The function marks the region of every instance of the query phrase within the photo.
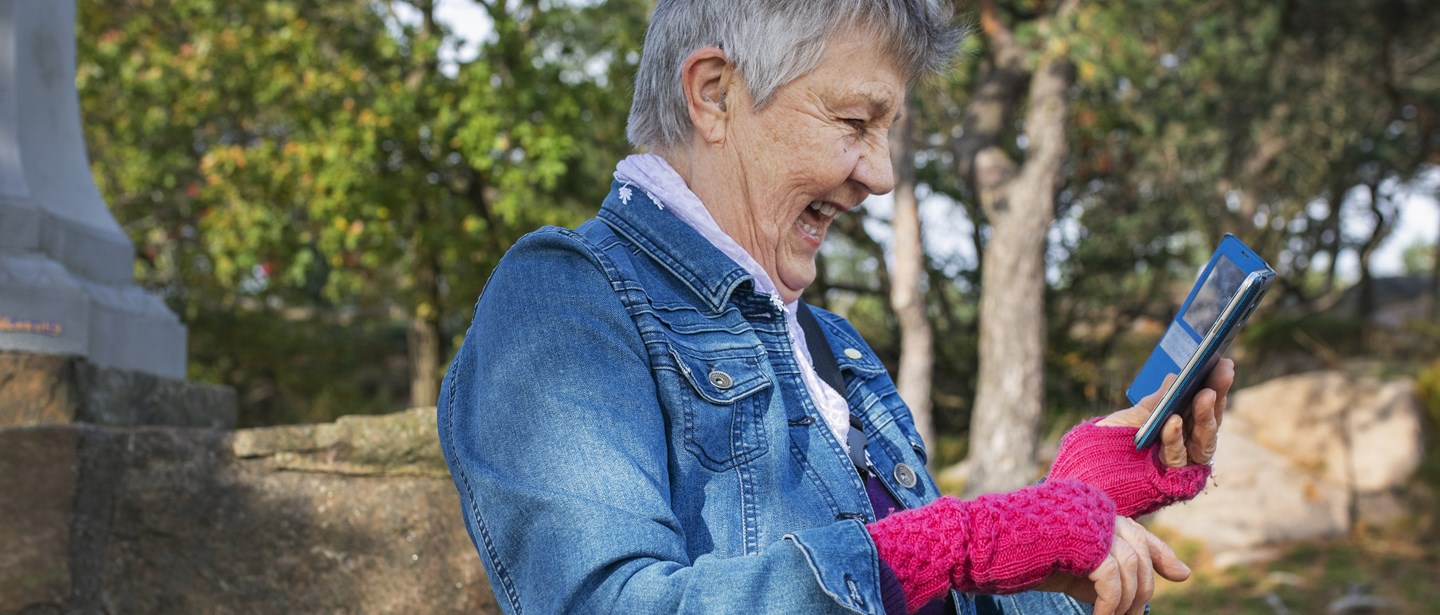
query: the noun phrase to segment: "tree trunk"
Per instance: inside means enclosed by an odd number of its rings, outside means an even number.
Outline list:
[[[416,205],[413,235],[410,239],[410,250],[416,257],[409,323],[407,327],[407,348],[410,382],[410,408],[435,406],[438,400],[441,357],[439,267],[431,242],[426,239],[427,230],[432,221],[425,202]],[[435,0],[414,3],[422,18],[420,30],[415,35],[417,43],[442,34],[437,27]],[[437,56],[415,55],[415,65],[406,80],[416,89],[421,88],[424,81],[433,77],[439,69]],[[423,153],[418,158],[428,158]]]
[[[1317,253],[1322,250],[1328,253],[1330,257],[1325,273],[1321,296],[1328,299],[1335,290],[1338,272],[1338,263],[1344,243],[1340,221],[1348,186],[1338,181],[1333,183],[1330,189],[1330,206],[1321,232],[1320,245],[1316,248]],[[1326,242],[1324,238],[1325,233],[1330,233],[1330,240]]]
[[[423,242],[423,230],[416,232],[412,242],[412,250],[417,256],[415,264],[413,298],[407,330],[407,350],[410,375],[410,407],[422,407],[435,406],[438,400],[441,354],[438,269],[437,261]],[[420,215],[422,229],[425,216]]]
[[[410,373],[410,407],[427,407],[436,405],[439,391],[439,366],[440,346],[438,322],[433,319],[417,314],[412,316],[408,324],[407,339]]]
[[[1373,275],[1371,271],[1371,256],[1392,230],[1393,222],[1393,215],[1387,215],[1385,204],[1389,204],[1389,195],[1382,195],[1379,186],[1379,180],[1369,182],[1370,208],[1374,221],[1374,227],[1370,235],[1359,248],[1359,273],[1357,309],[1356,317],[1362,321],[1362,325],[1367,334],[1371,327],[1375,304]]]
[[[1055,191],[1068,150],[1066,124],[1068,109],[1067,90],[1073,80],[1073,68],[1063,56],[1044,60],[1031,78],[1025,125],[1029,143],[1025,162],[1018,173],[980,196],[993,230],[983,258],[979,349],[980,363],[971,430],[972,473],[966,487],[967,496],[1009,490],[1033,482],[1039,476],[1034,459],[1043,404],[1045,335],[1045,251],[1048,229],[1053,221]],[[976,157],[976,175],[983,178],[992,167],[994,177],[1012,176],[998,148],[991,148]]]
[[[897,383],[899,393],[910,409],[918,431],[925,443],[933,450],[935,442],[931,400],[934,359],[932,328],[928,318],[921,283],[925,273],[923,245],[915,187],[916,177],[911,129],[914,105],[891,131],[891,152],[896,172],[896,185],[893,193],[894,209],[892,223],[894,233],[890,301],[900,329],[900,353]]]

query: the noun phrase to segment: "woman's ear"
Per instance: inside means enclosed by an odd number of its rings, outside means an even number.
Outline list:
[[[723,51],[716,47],[705,47],[694,52],[682,63],[681,84],[687,100],[687,110],[697,136],[706,142],[714,144],[723,143],[729,118],[727,103],[727,96],[733,79],[734,71]]]

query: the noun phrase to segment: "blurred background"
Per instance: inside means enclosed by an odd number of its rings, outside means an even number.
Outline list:
[[[1263,431],[1269,410],[1288,417],[1292,440],[1258,438],[1266,450],[1313,449],[1314,457],[1282,460],[1300,469],[1320,467],[1308,507],[1339,510],[1313,535],[1271,533],[1247,551],[1176,533],[1177,544],[1214,569],[1161,595],[1162,612],[1314,613],[1341,607],[1440,613],[1440,553],[1433,490],[1440,482],[1434,431],[1440,419],[1440,29],[1440,11],[1422,0],[1122,0],[1103,2],[981,0],[956,6],[972,33],[952,69],[911,92],[911,122],[891,136],[900,189],[837,221],[822,253],[822,271],[806,300],[848,316],[888,365],[928,435],[933,469],[949,490],[977,492],[1029,480],[966,464],[972,425],[1005,424],[1036,442],[976,456],[1019,456],[1039,473],[1056,437],[1076,420],[1128,406],[1123,394],[1221,235],[1235,233],[1277,269],[1280,280],[1233,349],[1239,376],[1236,414]],[[596,213],[616,162],[629,153],[623,127],[650,1],[350,0],[86,0],[79,3],[77,84],[94,179],[138,251],[137,281],[163,298],[189,328],[189,378],[236,388],[242,428],[314,422],[434,405],[439,382],[492,267],[517,237],[544,224],[573,226]],[[1377,439],[1416,443],[1385,485],[1361,487],[1366,458],[1351,409],[1376,398],[1377,418],[1402,405],[1414,418]],[[1034,374],[1032,391],[1005,392],[993,383],[1002,368]],[[1339,420],[1337,449],[1317,440],[1316,416]],[[994,263],[1032,263],[1033,280],[1008,280]],[[1283,524],[1295,518],[1252,502],[1229,503]],[[1216,469],[1218,487],[1264,483]],[[1011,181],[1016,177],[1053,179],[1054,189]],[[1342,473],[1334,499],[1325,491],[1330,470]],[[1233,453],[1256,466],[1282,463]],[[1038,316],[1006,306],[1037,304]]]

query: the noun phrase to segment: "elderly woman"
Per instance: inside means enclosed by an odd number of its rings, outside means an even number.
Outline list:
[[[958,35],[933,0],[660,0],[647,31],[629,127],[630,140],[653,151],[621,161],[597,217],[573,230],[546,228],[524,237],[504,257],[476,306],[473,324],[443,383],[439,407],[441,440],[463,507],[463,517],[503,610],[510,613],[729,613],[1086,612],[1072,597],[1096,603],[1096,613],[1140,613],[1152,592],[1154,573],[1180,581],[1189,572],[1167,547],[1128,518],[1195,495],[1203,486],[1233,368],[1224,363],[1195,403],[1188,432],[1178,418],[1167,424],[1161,451],[1135,452],[1129,442],[1146,404],[1072,430],[1047,480],[1022,490],[965,501],[941,496],[926,470],[926,451],[905,405],[875,354],[843,318],[798,301],[816,274],[815,258],[832,220],[893,187],[887,132],[902,110],[908,83],[947,62]]]

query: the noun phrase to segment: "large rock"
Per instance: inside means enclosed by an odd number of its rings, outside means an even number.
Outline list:
[[[1285,456],[1336,484],[1362,493],[1389,490],[1403,484],[1418,469],[1423,456],[1420,411],[1412,380],[1383,383],[1368,377],[1354,377],[1338,371],[1324,371],[1277,379],[1238,393],[1231,428],[1253,436],[1258,443]]]
[[[379,613],[499,613],[480,563],[461,522],[459,501],[439,453],[433,408],[379,417],[352,417],[335,424],[236,431],[166,428],[118,429],[75,424],[0,429],[0,538],[0,613],[34,612],[209,613],[296,612]]]
[[[1321,371],[1279,378],[1234,393],[1222,426],[1212,486],[1194,502],[1160,511],[1152,521],[1206,544],[1220,566],[1266,557],[1274,546],[1291,541],[1346,534],[1358,524],[1386,524],[1404,512],[1398,498],[1423,459],[1420,407],[1410,380],[1386,382],[1336,371]]]
[[[243,458],[268,458],[275,469],[295,470],[357,475],[418,475],[448,478],[448,470],[436,437],[436,417],[434,408],[421,408],[383,416],[345,416],[332,423],[251,429],[236,432],[231,441],[234,455]]]

